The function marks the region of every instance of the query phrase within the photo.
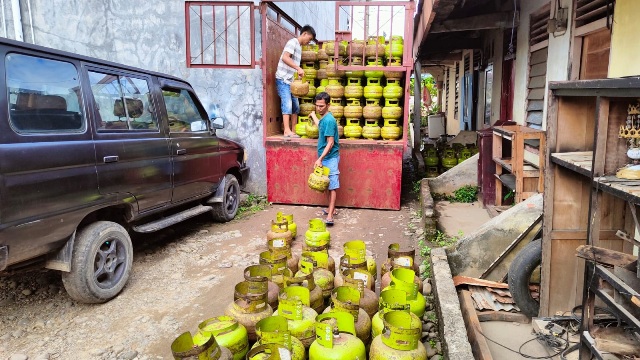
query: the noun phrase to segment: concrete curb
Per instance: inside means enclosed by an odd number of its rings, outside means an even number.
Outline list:
[[[439,333],[443,341],[443,351],[446,359],[453,360],[465,360],[474,359],[470,343],[469,342],[458,296],[454,285],[445,250],[442,248],[434,248],[431,253],[431,262],[433,290],[436,310],[438,318]]]
[[[434,209],[434,201],[430,192],[429,179],[425,178],[421,180],[420,195],[422,221],[424,225],[424,235],[426,239],[430,241],[435,238],[436,230],[437,218]]]

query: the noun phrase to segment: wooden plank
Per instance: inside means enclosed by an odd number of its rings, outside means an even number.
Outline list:
[[[530,48],[530,52],[534,52],[544,48],[548,47],[549,41],[548,39],[534,45],[531,45]]]
[[[529,100],[527,106],[527,111],[542,111],[544,107],[544,101],[542,100]]]
[[[596,109],[597,113],[596,126],[594,133],[594,151],[592,173],[593,176],[602,176],[605,165],[604,163],[605,159],[608,123],[609,106],[609,102],[608,98],[598,97],[596,101]],[[589,220],[587,229],[589,236],[587,239],[587,244],[599,246],[599,234],[602,215],[602,206],[599,206],[600,198],[597,188],[593,187],[590,195],[589,214]]]
[[[555,153],[564,152],[587,151],[592,151],[593,147],[595,123],[595,113],[596,97],[583,98],[573,97],[563,97],[559,99],[558,110],[558,118],[563,119],[557,123],[557,144],[551,152]]]
[[[514,322],[523,324],[527,324],[531,323],[531,318],[521,313],[516,313],[501,311],[484,311],[480,312],[477,312],[477,317],[480,322],[493,321],[497,321]]]
[[[605,264],[611,266],[615,266],[624,267],[637,260],[637,257],[632,255],[599,247],[588,245],[583,245],[576,248],[576,256],[589,260],[594,260],[599,263]]]
[[[546,62],[545,62],[543,63],[542,63],[531,66],[529,76],[532,77],[544,75],[546,74],[547,66]]]
[[[626,99],[614,100],[610,101],[609,112],[608,116],[609,122],[607,132],[612,135],[607,138],[606,145],[605,167],[604,172],[606,174],[613,174],[620,168],[627,164],[629,160],[626,155],[627,149],[627,142],[617,137],[620,126],[621,126],[626,124],[627,112],[630,101]]]
[[[578,37],[587,35],[594,32],[601,31],[602,29],[606,29],[606,18],[603,18],[587,24],[576,28],[574,31],[574,35]]]
[[[531,77],[529,81],[528,87],[529,89],[536,88],[544,88],[546,84],[546,75],[541,75],[543,76],[539,76]]]
[[[551,277],[549,289],[550,295],[548,312],[552,315],[558,312],[565,312],[570,310],[575,306],[582,303],[582,285],[584,277],[584,261],[575,257],[567,256],[567,254],[574,253],[577,247],[585,244],[585,240],[564,240],[560,241],[552,241],[551,260],[551,264],[550,273],[554,275]]]
[[[476,360],[491,360],[493,359],[485,337],[481,333],[482,331],[469,291],[463,290],[458,294],[469,340],[472,347],[472,351]]]
[[[470,277],[457,275],[453,277],[453,282],[455,287],[462,285],[469,285],[489,287],[501,289],[508,289],[508,284],[504,283]]]
[[[548,56],[548,48],[544,48],[531,53],[529,65],[533,65],[542,63],[546,63]]]
[[[550,238],[553,240],[586,240],[587,236],[587,230],[564,230],[554,229],[551,231]],[[617,238],[615,230],[600,230],[600,238],[607,240],[614,240]]]

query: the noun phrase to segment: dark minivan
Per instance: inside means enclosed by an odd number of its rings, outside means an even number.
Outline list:
[[[208,211],[217,221],[230,221],[237,212],[240,188],[246,181],[248,174],[244,149],[237,143],[216,136],[216,130],[224,127],[224,118],[210,118],[188,83],[176,77],[15,41],[0,39],[1,84],[0,89],[0,275],[38,266],[60,270],[65,288],[72,298],[87,303],[106,302],[122,290],[131,272],[133,253],[129,232],[153,232]]]

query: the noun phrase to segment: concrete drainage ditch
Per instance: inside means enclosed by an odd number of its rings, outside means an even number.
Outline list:
[[[445,249],[441,248],[433,248],[431,252],[429,261],[430,265],[431,278],[426,280],[423,292],[427,299],[428,309],[424,316],[422,340],[427,350],[429,360],[439,359],[460,360],[474,359],[469,341],[457,293],[453,281]],[[422,218],[425,231],[425,239],[433,239],[436,234],[436,225],[437,221],[434,209],[434,201],[431,195],[428,179],[422,179],[421,184],[420,195]]]

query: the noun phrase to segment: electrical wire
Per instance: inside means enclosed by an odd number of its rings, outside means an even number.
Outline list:
[[[523,357],[529,359],[551,359],[563,353],[569,346],[568,333],[566,334],[567,340],[552,335],[544,334],[539,334],[535,337],[521,344],[518,350],[512,349],[496,341],[491,339],[485,335],[482,331],[478,330],[479,333],[487,340],[501,347],[514,353],[518,354]],[[535,356],[523,353],[522,348],[527,344],[534,340],[538,340],[541,344],[546,345],[553,348],[560,348],[557,352],[551,355],[545,356]]]

